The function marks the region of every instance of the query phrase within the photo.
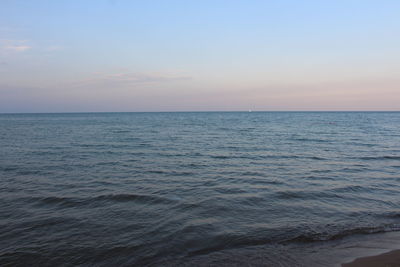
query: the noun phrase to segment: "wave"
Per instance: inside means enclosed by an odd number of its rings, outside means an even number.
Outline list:
[[[19,169],[18,167],[8,166],[0,166],[0,171],[8,172],[12,172],[17,170]]]
[[[211,253],[240,248],[249,248],[258,246],[273,245],[286,245],[300,243],[312,243],[337,240],[352,236],[382,233],[400,231],[400,225],[396,224],[389,224],[378,226],[370,226],[349,228],[336,231],[316,232],[311,231],[295,234],[296,229],[270,229],[264,234],[258,231],[254,232],[245,232],[241,233],[235,232],[215,233],[211,237],[207,234],[215,230],[210,223],[205,223],[200,225],[187,225],[181,228],[180,230],[170,234],[167,238],[174,238],[180,240],[186,251],[188,256],[192,256],[205,255]],[[193,234],[194,232],[202,233],[197,235]],[[186,247],[184,243],[192,244]]]
[[[321,139],[309,138],[292,138],[291,140],[295,141],[304,142],[322,143],[332,143],[332,141],[330,140]]]
[[[146,173],[155,174],[162,174],[168,176],[190,176],[195,174],[194,172],[186,171],[175,171],[157,170],[148,170],[150,171],[146,171]]]
[[[365,160],[400,160],[400,156],[390,155],[386,155],[388,156],[373,156],[361,157],[358,159]]]
[[[340,198],[340,196],[336,194],[331,192],[317,191],[302,191],[296,190],[298,191],[292,190],[288,190],[284,191],[279,191],[275,193],[276,198],[285,199],[322,199],[322,200],[326,198]]]
[[[260,159],[297,159],[302,158],[302,157],[295,155],[211,155],[210,157],[214,159],[253,159],[251,160]]]
[[[400,210],[396,210],[398,211],[390,211],[382,213],[377,215],[377,217],[384,217],[393,219],[397,219],[400,218]]]
[[[389,232],[400,231],[400,224],[386,224],[388,225],[365,227],[359,227],[351,229],[345,229],[341,231],[332,234],[324,233],[301,234],[293,238],[286,240],[280,243],[292,243],[294,242],[307,243],[323,241],[330,241],[340,239],[349,236],[367,234],[372,234]]]
[[[38,205],[55,205],[63,207],[76,207],[84,205],[97,205],[103,203],[110,203],[115,202],[119,203],[126,202],[134,202],[144,204],[169,204],[173,202],[176,202],[177,198],[170,197],[172,198],[159,197],[151,195],[129,194],[109,194],[105,195],[101,195],[93,197],[84,198],[72,197],[58,197],[54,196],[44,197],[32,197],[25,200]]]
[[[112,194],[108,195],[103,195],[93,198],[94,201],[102,200],[118,202],[125,202],[132,201],[136,202],[149,203],[149,202],[154,203],[169,203],[171,202],[171,198],[165,198],[148,195],[130,194]]]
[[[330,191],[338,193],[344,193],[351,192],[349,193],[356,192],[360,192],[371,191],[371,189],[369,188],[364,187],[357,185],[350,185],[346,186],[338,187],[330,189]]]

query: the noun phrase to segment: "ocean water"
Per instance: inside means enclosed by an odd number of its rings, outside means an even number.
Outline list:
[[[69,266],[192,265],[206,265],[241,262],[251,265],[293,266],[298,264],[284,253],[291,246],[306,246],[320,242],[328,242],[356,235],[400,230],[400,112],[189,112],[185,113],[93,113],[59,114],[0,114],[0,265],[20,266]],[[273,248],[266,255],[250,256],[248,252],[261,247]]]

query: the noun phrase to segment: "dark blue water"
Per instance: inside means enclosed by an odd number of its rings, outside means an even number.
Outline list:
[[[103,113],[81,114],[0,114],[0,265],[96,265],[100,266],[121,265],[163,265],[169,262],[189,262],[197,257],[227,253],[235,249],[236,255],[255,246],[283,246],[294,243],[305,243],[339,239],[349,235],[400,230],[400,113],[292,112],[211,113]]]

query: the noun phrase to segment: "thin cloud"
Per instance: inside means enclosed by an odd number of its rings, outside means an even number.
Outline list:
[[[4,49],[9,50],[15,51],[18,52],[23,52],[27,50],[31,49],[31,47],[26,45],[11,45],[9,46],[5,46]]]
[[[97,74],[95,77],[80,81],[75,84],[79,86],[96,84],[109,85],[130,85],[139,84],[156,83],[189,80],[193,78],[186,76],[163,74],[159,74],[137,73],[116,73],[114,74]]]
[[[17,53],[24,52],[31,49],[32,47],[26,43],[28,43],[28,41],[26,40],[11,40],[4,39],[0,40],[0,50],[3,52],[15,52]]]

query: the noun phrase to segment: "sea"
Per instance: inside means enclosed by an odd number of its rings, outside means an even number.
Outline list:
[[[155,112],[137,113],[0,114],[0,266],[322,266],[330,264],[350,251],[356,241],[389,234],[400,230],[400,112]],[[336,250],[335,259],[328,253]],[[400,245],[399,238],[391,243]]]

